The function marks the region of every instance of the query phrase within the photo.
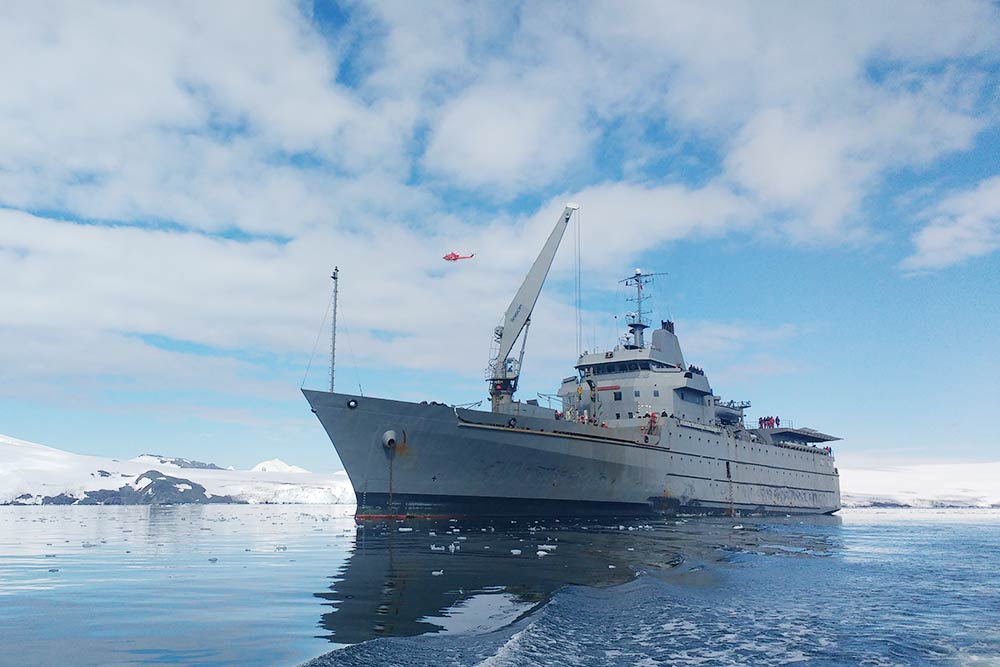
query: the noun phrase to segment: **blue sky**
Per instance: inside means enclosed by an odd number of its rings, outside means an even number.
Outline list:
[[[243,467],[274,456],[319,471],[340,465],[298,389],[326,382],[326,332],[320,332],[334,264],[342,267],[338,388],[379,396],[464,403],[482,399],[491,332],[566,201],[581,203],[585,348],[615,344],[614,314],[627,310],[616,281],[637,267],[669,273],[655,287],[655,316],[673,317],[688,360],[705,368],[717,394],[753,402],[752,416],[771,414],[845,437],[836,450],[842,466],[1000,459],[1000,439],[991,425],[1000,397],[1000,8],[996,3],[561,3],[300,3],[279,2],[152,5],[4,3],[0,14],[0,236],[0,432],[69,450],[122,458],[153,451]],[[554,391],[575,360],[572,243],[564,243],[534,317],[520,397]],[[477,253],[474,260],[447,265],[439,258],[452,250]],[[306,375],[318,331],[320,347]]]

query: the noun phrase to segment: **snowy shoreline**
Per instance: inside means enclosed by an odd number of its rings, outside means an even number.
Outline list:
[[[979,463],[930,464],[869,469],[840,469],[842,503],[843,507],[926,508],[1000,508],[1000,462]]]
[[[0,505],[55,504],[165,504],[188,503],[309,504],[354,504],[355,500],[351,484],[343,471],[327,475],[315,474],[275,459],[261,463],[252,470],[232,470],[188,460],[152,455],[142,455],[127,461],[75,454],[6,436],[0,435]]]

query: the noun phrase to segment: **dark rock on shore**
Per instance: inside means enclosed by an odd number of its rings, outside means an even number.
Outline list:
[[[63,493],[53,496],[42,496],[40,505],[149,505],[243,503],[230,496],[215,496],[208,494],[204,486],[188,479],[167,475],[156,470],[149,470],[136,478],[132,485],[126,485],[116,489],[104,489],[85,492],[83,496],[79,498]],[[12,504],[38,504],[37,496],[26,493],[17,497]]]
[[[176,457],[170,457],[154,454],[147,454],[143,456],[146,456],[157,459],[162,464],[169,464],[174,465],[180,468],[199,469],[223,470],[225,469],[213,463],[208,463]]]

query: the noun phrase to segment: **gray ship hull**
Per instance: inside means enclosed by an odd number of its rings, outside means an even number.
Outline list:
[[[840,509],[839,478],[831,455],[815,448],[780,446],[726,430],[667,418],[650,434],[637,427],[608,429],[536,417],[511,415],[326,392],[302,390],[333,443],[355,490],[359,516],[399,515],[422,516],[508,516],[682,513],[710,514],[749,513],[828,514]]]

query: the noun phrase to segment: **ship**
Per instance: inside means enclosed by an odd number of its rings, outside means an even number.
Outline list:
[[[591,516],[705,514],[832,514],[841,508],[839,476],[830,442],[840,439],[810,428],[770,422],[745,423],[749,401],[722,400],[714,391],[703,368],[686,363],[672,320],[661,320],[655,328],[644,313],[648,285],[659,275],[638,270],[621,281],[634,293],[635,310],[627,315],[627,332],[612,349],[579,353],[572,374],[560,381],[553,405],[541,405],[539,399],[515,400],[532,314],[565,230],[578,206],[567,204],[493,334],[487,373],[489,410],[425,401],[413,402],[334,391],[332,365],[330,391],[302,390],[340,457],[356,494],[358,518],[412,517]]]

